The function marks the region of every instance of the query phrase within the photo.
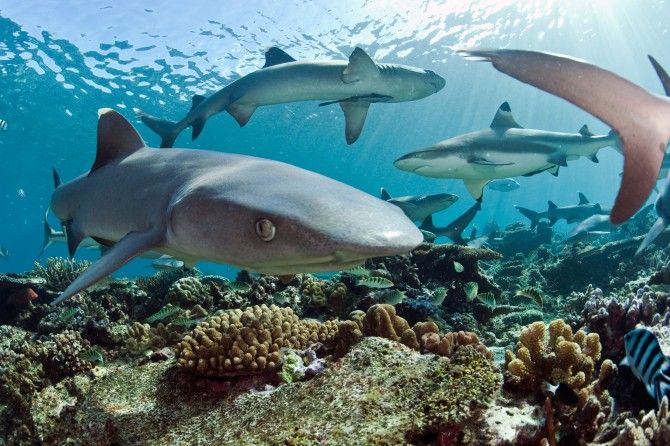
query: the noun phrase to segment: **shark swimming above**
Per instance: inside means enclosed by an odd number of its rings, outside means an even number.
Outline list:
[[[399,208],[330,178],[281,162],[255,157],[210,151],[183,149],[157,150],[146,146],[137,132],[123,116],[110,109],[101,109],[99,113],[96,158],[90,172],[58,187],[53,193],[50,208],[64,225],[71,256],[84,238],[91,237],[109,248],[103,256],[83,272],[53,303],[58,303],[88,288],[143,252],[153,250],[175,257],[190,265],[201,259],[224,263],[266,274],[286,275],[304,272],[337,271],[361,264],[366,258],[406,253],[423,241],[423,235]]]
[[[162,120],[138,111],[141,120],[162,138],[161,147],[171,147],[180,132],[192,126],[192,139],[196,139],[202,131],[208,118],[225,110],[234,117],[240,126],[245,126],[258,106],[315,100],[323,101],[320,106],[339,104],[345,115],[345,133],[347,144],[352,144],[357,140],[362,130],[370,104],[384,102],[403,102],[421,99],[440,91],[445,86],[445,80],[432,71],[395,64],[377,64],[360,48],[355,48],[348,61],[316,60],[297,61],[279,48],[273,47],[265,52],[265,64],[262,69],[250,73],[233,82],[208,98],[198,95],[193,97],[191,109],[183,119],[177,122]]]
[[[516,209],[529,219],[531,220],[531,230],[535,227],[540,220],[548,220],[551,227],[559,220],[563,219],[570,224],[582,221],[594,215],[609,215],[609,210],[602,210],[600,203],[592,203],[587,199],[585,195],[579,192],[579,204],[561,207],[557,206],[554,202],[548,200],[548,207],[547,211],[541,212],[534,211],[520,206],[515,206]]]
[[[491,62],[496,69],[512,77],[562,98],[602,120],[618,134],[624,155],[624,168],[621,184],[610,217],[612,222],[616,224],[624,222],[643,206],[655,185],[660,166],[670,138],[670,99],[654,94],[611,72],[586,62],[565,56],[539,52],[519,50],[460,50],[460,54],[470,59]],[[670,79],[658,72],[659,64],[652,60],[666,92],[670,91]]]
[[[444,227],[437,227],[433,224],[432,215],[428,216],[419,227],[422,231],[425,239],[431,243],[438,237],[446,236],[456,244],[467,245],[468,241],[463,238],[462,233],[475,217],[481,208],[482,204],[482,199],[480,198],[467,210],[460,216]],[[475,233],[473,233],[471,238],[474,238]]]
[[[499,108],[488,128],[447,139],[430,147],[409,153],[396,160],[393,164],[401,170],[428,177],[462,179],[471,195],[476,199],[481,197],[484,186],[491,180],[520,176],[531,176],[547,170],[556,176],[560,166],[566,166],[568,161],[584,156],[598,163],[596,155],[601,148],[617,144],[617,138],[614,134],[594,136],[585,125],[575,134],[521,128],[513,116],[508,102],[504,102]]]
[[[381,188],[381,199],[397,206],[401,209],[409,219],[415,222],[423,222],[428,216],[446,209],[455,203],[459,197],[453,194],[445,193],[426,195],[416,195],[396,197],[392,197],[385,188]]]

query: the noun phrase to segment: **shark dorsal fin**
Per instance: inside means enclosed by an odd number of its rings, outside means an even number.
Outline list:
[[[667,97],[670,96],[670,77],[661,65],[650,55],[648,57],[660,79]]]
[[[549,210],[553,210],[557,209],[557,206],[553,201],[549,200],[548,203],[548,208]]]
[[[578,194],[579,200],[579,204],[581,205],[590,203],[588,199],[583,193],[579,192]]]
[[[194,95],[192,98],[192,103],[190,111],[194,109],[203,102],[206,98],[205,96],[201,95]]]
[[[284,51],[277,47],[270,47],[265,53],[265,65],[261,68],[265,68],[286,63],[297,61],[289,55]]]
[[[349,58],[349,62],[342,74],[342,81],[347,84],[359,81],[362,79],[373,77],[379,75],[379,69],[375,63],[366,52],[359,47],[356,47]]]
[[[515,120],[512,114],[510,105],[507,101],[502,103],[495,115],[490,125],[491,128],[497,129],[518,128],[522,128]]]
[[[91,173],[109,162],[116,159],[124,158],[145,146],[143,141],[140,136],[131,124],[119,113],[109,108],[102,108],[98,112],[97,147],[96,159],[91,169]]]
[[[593,133],[591,132],[586,124],[584,124],[580,129],[578,133],[585,137],[589,137],[593,136]]]
[[[387,201],[391,199],[392,198],[391,196],[386,189],[382,187],[381,190],[381,194],[380,199]]]

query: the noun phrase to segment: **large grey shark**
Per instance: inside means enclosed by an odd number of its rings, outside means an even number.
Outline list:
[[[192,139],[197,138],[209,117],[225,110],[234,117],[240,126],[245,126],[258,106],[314,100],[326,101],[319,105],[339,104],[345,115],[345,134],[347,143],[352,144],[357,140],[362,130],[370,104],[380,102],[401,102],[417,100],[438,92],[445,86],[445,80],[432,71],[395,64],[377,64],[360,48],[356,48],[347,61],[329,61],[309,60],[297,61],[279,48],[272,47],[265,54],[266,62],[262,69],[250,73],[233,82],[208,98],[198,95],[194,96],[191,109],[183,119],[177,122],[163,120],[138,112],[143,122],[162,137],[161,147],[171,147],[179,133],[188,127],[192,127]]]
[[[432,215],[429,215],[422,223],[419,228],[423,231],[424,236],[428,242],[433,242],[435,238],[443,236],[447,237],[457,244],[463,245],[467,245],[467,241],[463,238],[462,233],[472,221],[481,208],[482,203],[482,199],[480,198],[467,210],[460,216],[446,226],[444,227],[437,227],[433,224]]]
[[[460,54],[472,59],[491,62],[496,69],[510,76],[567,100],[602,120],[618,134],[622,143],[624,158],[624,169],[621,184],[610,217],[613,224],[621,223],[631,217],[646,201],[655,185],[660,166],[670,137],[670,99],[654,94],[611,72],[585,62],[565,56],[531,51],[515,50],[462,50]],[[666,91],[670,91],[670,80],[663,80]]]
[[[442,193],[426,195],[416,195],[396,197],[392,197],[385,188],[381,188],[381,199],[397,206],[414,222],[423,222],[428,216],[446,209],[455,203],[459,197],[453,194],[446,193]]]
[[[575,134],[555,132],[522,128],[513,117],[509,104],[505,101],[499,108],[488,128],[447,139],[430,147],[406,154],[393,163],[397,168],[426,177],[462,179],[473,198],[479,198],[485,185],[491,180],[519,176],[528,176],[547,171],[557,175],[559,166],[566,166],[568,161],[584,155],[597,163],[596,154],[601,148],[617,144],[617,139],[614,134],[594,136],[585,125]]]
[[[261,273],[286,275],[304,272],[339,271],[359,264],[368,258],[409,252],[423,240],[422,234],[399,208],[330,178],[281,162],[254,157],[210,151],[181,149],[159,150],[146,147],[138,133],[124,117],[109,108],[99,112],[96,158],[91,171],[54,190],[50,207],[65,227],[70,255],[74,252],[81,241],[89,236],[110,247],[107,252],[80,275],[53,303],[58,303],[82,291],[113,272],[131,259],[148,250],[156,250],[189,263],[205,260],[229,264]]]
[[[531,220],[531,230],[535,227],[540,220],[544,219],[549,221],[551,227],[559,220],[563,219],[570,224],[582,221],[594,215],[609,215],[609,210],[602,209],[600,203],[591,203],[583,193],[579,192],[579,204],[559,207],[553,201],[548,201],[548,207],[547,211],[541,212],[534,211],[520,206],[514,206],[525,216]]]

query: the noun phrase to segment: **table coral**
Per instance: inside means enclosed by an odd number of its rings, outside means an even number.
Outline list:
[[[295,349],[303,349],[316,342],[332,343],[337,332],[337,323],[332,320],[324,323],[306,319],[301,320],[289,308],[262,305],[240,310],[226,310],[201,323],[178,344],[176,356],[180,367],[198,375],[211,376],[226,376],[273,371],[277,369],[280,359],[279,350],[284,347]]]

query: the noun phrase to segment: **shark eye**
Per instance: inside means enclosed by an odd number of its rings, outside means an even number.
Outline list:
[[[274,238],[276,233],[276,229],[274,225],[270,220],[263,218],[256,220],[255,229],[257,234],[261,240],[268,242]]]

